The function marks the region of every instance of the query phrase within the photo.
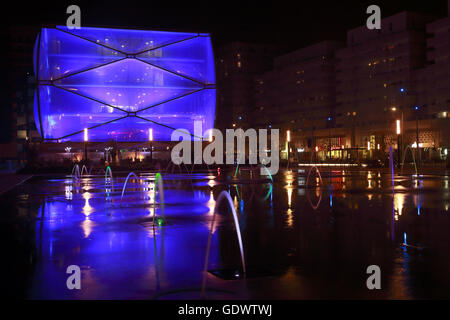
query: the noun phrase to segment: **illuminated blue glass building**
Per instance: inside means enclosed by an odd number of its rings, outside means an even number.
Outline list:
[[[88,128],[88,141],[147,141],[151,128],[154,140],[169,141],[174,129],[184,128],[193,133],[193,121],[201,121],[204,131],[214,126],[216,95],[214,61],[211,40],[209,34],[95,28],[68,29],[65,25],[52,28],[43,28],[37,39],[34,52],[35,70],[38,85],[35,97],[35,121],[40,135],[47,141],[83,141],[85,128]]]

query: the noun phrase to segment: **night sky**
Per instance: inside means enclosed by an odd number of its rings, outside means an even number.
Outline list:
[[[1,24],[18,25],[64,24],[68,15],[64,12],[69,4],[76,4],[81,7],[82,17],[82,26],[105,26],[148,29],[210,32],[216,45],[235,40],[275,43],[279,45],[281,51],[299,48],[326,39],[345,40],[345,30],[365,24],[368,15],[364,12],[369,4],[378,4],[382,10],[382,17],[406,10],[429,13],[439,16],[446,16],[447,0],[418,1],[412,0],[360,1],[325,1],[321,0],[307,1],[298,0],[290,1],[237,1],[233,0],[197,1],[178,1],[166,0],[152,1],[116,0],[102,1],[71,1],[53,2],[37,1],[33,4],[15,1],[12,7],[7,6],[3,12]]]

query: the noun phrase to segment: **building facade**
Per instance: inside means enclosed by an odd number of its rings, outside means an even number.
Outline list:
[[[194,126],[195,121],[201,122],[204,130],[213,129],[216,98],[214,61],[211,41],[209,34],[104,28],[92,28],[70,29],[65,26],[57,26],[53,28],[43,28],[37,38],[34,55],[37,84],[35,110],[36,126],[45,142],[88,141],[103,142],[108,141],[127,142],[131,141],[140,142],[152,140],[159,141],[171,141],[174,130],[184,135],[185,139],[193,137],[195,131]],[[197,134],[197,139],[201,139],[203,132]]]
[[[35,126],[33,112],[33,107],[35,83],[32,60],[33,48],[33,42],[40,29],[31,27],[11,27],[3,31],[8,33],[4,36],[8,41],[7,57],[4,62],[8,63],[4,66],[5,75],[2,80],[5,95],[2,100],[0,119],[0,159],[3,164],[9,163],[9,167],[14,166],[26,159],[29,148],[41,140]]]
[[[370,30],[363,26],[349,31],[347,35],[347,46],[337,52],[338,60],[336,90],[337,109],[339,114],[338,123],[346,129],[346,147],[367,149],[367,151],[376,150],[387,151],[389,145],[396,145],[399,140],[402,145],[412,144],[412,135],[416,133],[416,106],[420,105],[416,76],[416,72],[426,66],[426,24],[433,19],[429,16],[407,12],[403,12],[383,19],[381,30]],[[396,126],[396,120],[401,120],[401,134],[403,141],[397,139]]]
[[[420,147],[419,157],[442,159],[446,154],[446,149],[450,144],[449,131],[450,86],[446,78],[450,72],[450,18],[439,19],[425,14],[404,12],[382,19],[382,30],[369,30],[365,25],[348,31],[346,44],[326,41],[274,58],[274,68],[253,77],[254,94],[253,104],[250,110],[251,126],[258,128],[269,127],[281,129],[281,147],[286,139],[284,131],[290,130],[292,152],[301,160],[308,161],[312,152],[321,160],[338,160],[384,159],[390,147],[403,151],[406,146]]]
[[[223,130],[228,128],[247,127],[251,122],[249,111],[254,104],[254,85],[253,81],[254,77],[272,68],[273,64],[273,59],[275,51],[273,47],[268,45],[239,42],[232,42],[218,48],[215,53],[216,57],[216,75],[218,92],[215,128]]]
[[[336,64],[335,51],[342,46],[341,42],[326,41],[274,58],[274,69],[254,78],[255,97],[253,107],[250,111],[253,128],[277,128],[281,130],[283,157],[287,157],[287,131],[289,131],[292,142],[290,146],[293,150],[305,150],[317,145],[325,149],[329,142],[339,143],[339,139],[336,135],[336,130],[332,131],[335,126],[335,70]],[[296,151],[290,154],[295,155]]]

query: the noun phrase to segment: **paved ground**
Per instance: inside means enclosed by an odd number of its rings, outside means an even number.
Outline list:
[[[0,174],[0,194],[1,194],[10,190],[16,186],[24,182],[33,176],[31,175],[19,175],[12,173],[9,173],[5,174]]]

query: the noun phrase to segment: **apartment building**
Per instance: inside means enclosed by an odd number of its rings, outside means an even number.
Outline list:
[[[257,128],[266,127],[277,128],[281,130],[282,142],[286,140],[286,131],[290,131],[291,145],[295,150],[304,150],[317,145],[325,149],[331,142],[338,146],[340,139],[335,127],[335,71],[336,61],[334,56],[337,49],[343,46],[342,42],[324,41],[314,45],[282,55],[274,59],[274,69],[254,78],[255,92],[255,102],[251,111],[252,125]]]
[[[253,80],[255,75],[263,73],[272,68],[275,50],[269,45],[245,43],[241,42],[231,42],[217,49],[215,54],[216,60],[216,71],[217,97],[216,120],[215,127],[221,129],[242,127],[243,128],[248,127],[250,119],[248,110],[253,104],[254,93]]]

